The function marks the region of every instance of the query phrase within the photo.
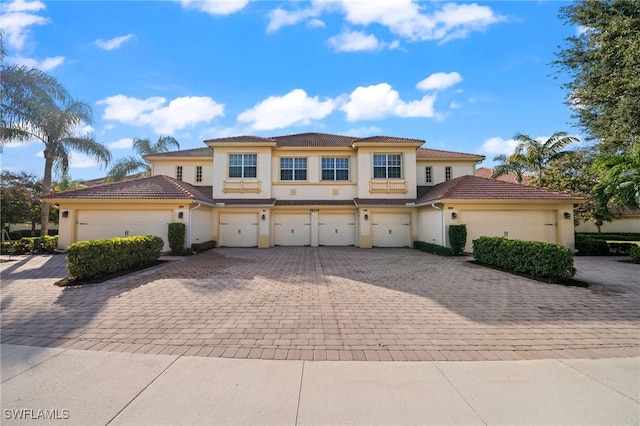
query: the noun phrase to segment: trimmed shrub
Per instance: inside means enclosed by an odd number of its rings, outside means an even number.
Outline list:
[[[640,234],[636,233],[607,233],[603,234],[593,233],[576,233],[575,238],[576,250],[578,251],[577,255],[590,256],[600,256],[628,254],[631,247],[635,244],[628,241],[640,241]]]
[[[211,240],[213,241],[209,241],[200,243],[195,243],[191,245],[192,250],[198,253],[211,249],[215,248],[216,246],[216,241]]]
[[[51,254],[57,248],[58,240],[58,236],[45,236],[43,237],[24,237],[15,241],[6,241],[2,243],[1,250],[2,254],[33,254],[46,253]]]
[[[511,240],[501,237],[481,237],[473,241],[473,256],[480,263],[496,267],[506,271],[525,274],[538,278],[543,278],[556,281],[566,280],[574,276],[576,271],[573,264],[573,254],[570,248],[561,245],[532,241]]]
[[[455,255],[461,255],[463,252],[466,245],[467,236],[467,232],[466,225],[461,224],[459,225],[450,225],[448,233],[451,249]]]
[[[172,254],[182,254],[184,251],[185,240],[186,228],[185,224],[180,222],[174,222],[168,224],[168,236],[170,249]]]
[[[94,279],[131,268],[144,266],[155,262],[160,256],[164,243],[161,237],[155,236],[132,236],[132,237],[92,240],[75,243],[67,247],[68,270],[72,278],[79,279]]]
[[[640,246],[639,246],[635,245],[637,246],[631,247],[630,251],[631,259],[633,263],[640,263]]]
[[[419,241],[414,241],[414,248],[424,252],[435,254],[443,256],[454,256],[454,252],[448,247],[443,246],[436,244]]]

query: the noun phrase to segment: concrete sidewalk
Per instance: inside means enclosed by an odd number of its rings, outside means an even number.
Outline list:
[[[283,425],[312,424],[436,424],[495,425],[500,424],[571,425],[640,425],[640,358],[624,358],[589,360],[479,361],[471,362],[328,362],[248,360],[90,351],[22,346],[4,344],[0,346],[2,382],[2,425],[25,424],[38,417],[37,424],[94,425],[225,424]],[[41,420],[51,416],[59,420]]]

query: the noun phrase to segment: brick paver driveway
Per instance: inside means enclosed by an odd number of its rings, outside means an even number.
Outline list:
[[[187,258],[181,258],[138,273],[99,284],[63,289],[53,286],[56,279],[65,275],[63,256],[30,257],[2,264],[2,343],[114,351],[245,358],[324,360],[507,360],[546,358],[620,357],[640,355],[640,285],[621,285],[610,290],[600,287],[590,289],[546,284],[473,265],[463,258],[445,258],[406,249],[309,248],[280,247],[268,249],[217,249]],[[632,269],[635,278],[640,269],[637,265],[625,265]]]

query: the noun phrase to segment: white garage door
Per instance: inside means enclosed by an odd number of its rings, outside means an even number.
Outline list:
[[[290,246],[306,246],[311,244],[310,218],[310,214],[288,214],[278,213],[274,215],[274,239],[275,245]]]
[[[410,246],[410,214],[386,214],[374,213],[372,216],[372,234],[374,247],[403,247]]]
[[[139,235],[151,235],[160,236],[165,243],[164,250],[169,250],[168,239],[168,223],[172,222],[173,215],[171,210],[144,211],[122,210],[94,211],[86,210],[84,211],[80,210],[78,214],[77,237],[78,241],[107,238],[120,237]]]
[[[319,216],[319,245],[332,246],[346,246],[355,245],[355,215],[351,213],[339,214],[321,213]]]
[[[481,236],[500,237],[504,236],[513,239],[528,240],[556,243],[555,211],[547,210],[545,211],[463,211],[459,212],[460,223],[466,224],[467,230],[467,251],[472,251],[472,241]]]
[[[254,247],[258,245],[258,215],[255,213],[222,213],[220,216],[220,245],[228,247]]]

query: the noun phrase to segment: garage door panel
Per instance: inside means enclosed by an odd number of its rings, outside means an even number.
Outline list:
[[[220,214],[220,234],[221,238],[220,245],[230,247],[254,247],[258,245],[258,215],[254,213]]]
[[[274,215],[274,239],[275,245],[290,246],[307,246],[311,244],[311,226],[309,214],[286,214],[280,213]]]
[[[355,215],[351,213],[340,214],[338,213],[323,213],[319,214],[318,231],[319,245],[330,246],[350,246],[355,245]]]
[[[382,214],[378,213],[372,215],[372,228],[373,246],[378,247],[405,247],[410,246],[410,214]]]
[[[85,210],[78,212],[77,237],[78,241],[140,235],[153,235],[161,237],[164,242],[164,246],[163,250],[169,250],[168,239],[168,225],[172,220],[173,212],[169,210],[137,211],[129,210],[98,211]]]
[[[555,212],[550,210],[543,211],[460,211],[460,223],[466,224],[468,236],[466,251],[472,251],[472,241],[482,236],[495,237],[505,237],[513,239],[539,241],[552,243],[556,242]]]

